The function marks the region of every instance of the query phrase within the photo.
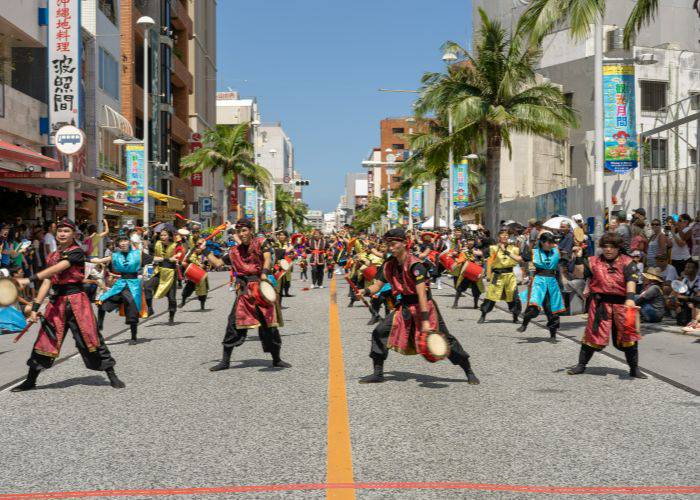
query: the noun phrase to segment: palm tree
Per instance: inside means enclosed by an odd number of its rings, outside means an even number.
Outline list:
[[[303,203],[296,200],[291,192],[280,185],[277,185],[275,201],[276,205],[275,209],[277,214],[277,227],[282,228],[287,228],[290,222],[295,230],[301,230],[307,226],[305,215],[309,208]]]
[[[540,56],[540,50],[527,42],[520,35],[509,36],[500,22],[488,18],[483,9],[478,9],[482,23],[473,55],[454,42],[444,44],[443,49],[456,55],[459,61],[448,68],[446,73],[427,73],[423,76],[421,94],[416,104],[416,111],[421,114],[432,112],[444,115],[451,111],[454,126],[452,135],[440,142],[440,147],[452,147],[456,158],[464,154],[468,145],[486,146],[486,165],[484,171],[486,184],[485,207],[485,221],[488,228],[495,233],[499,222],[500,162],[502,145],[511,151],[511,137],[513,133],[535,134],[561,140],[567,137],[569,128],[578,124],[575,112],[567,105],[560,89],[550,83],[538,83],[534,68]]]
[[[254,146],[249,140],[249,123],[245,123],[233,126],[219,125],[215,128],[205,132],[202,139],[203,147],[192,152],[181,160],[182,170],[183,175],[189,175],[207,170],[213,172],[221,170],[225,186],[230,187],[236,180],[237,176],[242,176],[246,183],[264,193],[268,193],[271,179],[269,171],[254,162]]]
[[[387,213],[388,207],[388,201],[387,192],[378,197],[371,197],[366,207],[358,211],[353,218],[352,227],[360,231],[364,231],[370,227],[375,223],[380,221],[383,216]],[[407,213],[405,203],[401,198],[398,203],[398,209],[399,215],[406,215]]]

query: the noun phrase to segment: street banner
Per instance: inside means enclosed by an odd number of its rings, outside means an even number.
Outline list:
[[[256,196],[256,192],[255,188],[251,187],[245,187],[245,193],[244,210],[246,218],[253,219],[255,215],[257,201]]]
[[[264,213],[264,223],[267,224],[271,224],[273,220],[273,204],[272,200],[265,200]]]
[[[636,126],[635,103],[635,78],[634,65],[605,65],[603,69],[604,105],[604,115],[605,169],[618,174],[627,173],[638,167],[638,144]]]
[[[54,133],[63,125],[73,125],[80,128],[80,81],[81,77],[80,8],[81,0],[54,0],[48,2],[48,79],[49,91],[48,95],[49,125],[49,144],[54,144]]]
[[[410,202],[411,210],[411,216],[415,218],[422,218],[423,214],[423,186],[412,187],[410,194],[411,198]]]
[[[468,161],[464,159],[459,163],[453,165],[453,174],[452,201],[455,208],[460,209],[468,206],[468,196],[469,192],[468,185]]]
[[[195,173],[191,175],[190,179],[191,183],[191,186],[196,187],[202,187],[203,185],[203,178],[202,173]]]
[[[144,148],[143,144],[126,144],[126,160],[127,170],[126,174],[127,190],[127,199],[129,203],[136,204],[140,204],[144,202],[144,186],[145,182],[144,161]]]
[[[398,200],[391,197],[388,201],[387,215],[390,221],[399,221],[398,204]]]

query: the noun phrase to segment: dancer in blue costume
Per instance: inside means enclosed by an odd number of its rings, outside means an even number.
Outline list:
[[[545,312],[551,341],[556,342],[556,333],[560,325],[559,314],[565,310],[559,283],[558,269],[560,258],[560,254],[553,235],[549,232],[544,232],[540,236],[537,244],[531,252],[527,251],[523,259],[534,263],[535,271],[527,290],[521,292],[521,300],[527,306],[523,315],[523,322],[517,331],[524,332],[531,320],[537,317],[541,308]]]
[[[124,235],[117,239],[117,250],[110,256],[100,259],[92,259],[94,263],[103,263],[111,262],[112,272],[120,276],[111,288],[99,297],[98,320],[98,329],[102,330],[105,316],[107,312],[111,312],[124,305],[125,323],[130,326],[131,334],[130,346],[138,343],[137,334],[137,329],[142,307],[142,281],[138,274],[142,267],[152,262],[152,257],[138,249],[133,248],[128,237]]]

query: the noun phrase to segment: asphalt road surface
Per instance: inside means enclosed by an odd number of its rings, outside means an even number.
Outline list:
[[[473,367],[483,384],[468,386],[462,370],[445,361],[431,364],[419,357],[391,353],[385,367],[388,382],[375,385],[358,385],[358,378],[371,372],[369,312],[361,306],[347,308],[347,286],[340,281],[320,290],[301,290],[307,283],[293,282],[293,298],[285,299],[282,358],[294,365],[291,369],[273,369],[253,330],[245,344],[234,351],[231,369],[213,374],[207,369],[220,359],[220,344],[233,296],[224,285],[211,293],[207,312],[200,312],[196,298],[178,312],[175,326],[167,326],[167,314],[147,321],[139,328],[145,342],[129,347],[121,319],[108,315],[107,337],[126,390],[112,390],[103,374],[86,370],[78,356],[70,357],[39,377],[39,390],[21,393],[0,392],[0,499],[81,498],[314,498],[361,499],[532,498],[580,495],[608,498],[680,498],[700,495],[700,400],[691,388],[700,386],[697,362],[679,389],[660,363],[655,370],[666,379],[631,380],[624,362],[597,353],[584,376],[566,376],[564,369],[576,363],[579,347],[574,341],[546,342],[547,331],[533,325],[525,334],[517,333],[507,314],[495,310],[484,325],[476,325],[478,312],[470,308],[451,310],[451,289],[435,292],[450,330],[470,353]],[[0,343],[0,387],[21,376],[33,333],[18,344]],[[213,275],[214,286],[224,284],[225,274]],[[649,353],[641,345],[641,366]],[[159,301],[155,310],[163,311],[166,301]]]

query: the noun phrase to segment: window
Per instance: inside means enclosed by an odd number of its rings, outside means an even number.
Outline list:
[[[397,144],[392,144],[392,149],[397,150],[403,150],[405,149],[404,144],[400,143],[395,143]]]
[[[640,81],[641,105],[641,111],[655,112],[666,106],[666,95],[667,83],[659,81]]]
[[[112,142],[119,137],[113,133],[111,129],[100,127],[98,132],[99,136],[98,146],[99,148],[98,155],[99,169],[109,172],[121,178],[124,174],[123,169],[123,147],[116,145]]]
[[[667,146],[667,139],[663,139],[651,138],[648,142],[644,149],[645,157],[645,165],[649,165],[649,168],[660,169],[667,169],[667,159],[668,155]]]
[[[116,11],[115,0],[99,0],[98,6],[101,12],[116,26],[117,24],[116,20],[116,16],[117,12]]]
[[[564,99],[566,106],[571,107],[573,106],[573,102],[574,94],[573,92],[568,92],[564,94]]]
[[[690,93],[689,91],[690,100],[690,104],[691,110],[695,111],[700,109],[700,92],[696,91],[691,91]]]
[[[394,127],[396,128],[392,128],[392,133],[395,134],[403,134],[405,129],[402,127]]]
[[[689,146],[688,149],[689,161],[689,165],[693,166],[697,165],[697,152],[696,148],[693,148]]]
[[[99,68],[98,79],[99,87],[108,95],[115,99],[119,99],[119,65],[116,59],[108,52],[101,47],[99,49]]]

